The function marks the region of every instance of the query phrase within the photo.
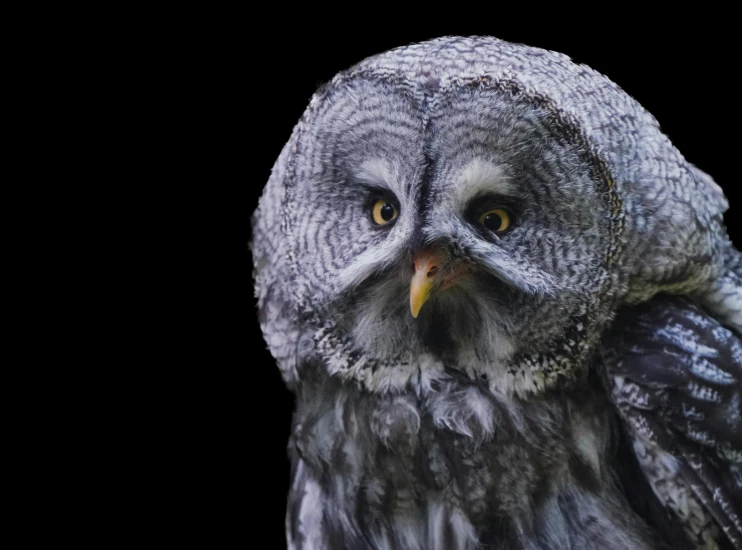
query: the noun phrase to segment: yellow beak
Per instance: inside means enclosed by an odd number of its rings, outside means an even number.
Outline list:
[[[441,256],[440,252],[427,249],[423,249],[418,253],[413,261],[413,265],[415,272],[412,279],[410,289],[410,302],[411,312],[414,318],[417,318],[420,310],[431,295],[437,279],[436,275],[439,270],[441,262]]]

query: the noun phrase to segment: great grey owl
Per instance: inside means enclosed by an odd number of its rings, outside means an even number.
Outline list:
[[[712,178],[687,162],[641,106],[607,78],[561,54],[489,38],[446,37],[393,50],[364,60],[318,89],[278,159],[253,218],[252,252],[260,322],[266,342],[297,402],[289,449],[293,473],[285,521],[288,546],[294,549],[557,549],[742,548],[742,389],[742,258],[728,239],[722,217],[728,202]]]

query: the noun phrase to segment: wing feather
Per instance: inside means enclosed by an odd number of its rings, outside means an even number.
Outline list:
[[[679,518],[691,540],[700,548],[715,548],[714,539],[721,538],[719,528],[735,548],[742,549],[742,411],[742,343],[738,337],[688,298],[660,295],[646,303],[620,311],[606,340],[602,359],[604,379],[644,473],[661,503]]]

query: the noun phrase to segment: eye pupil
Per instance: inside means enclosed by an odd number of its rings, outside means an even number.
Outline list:
[[[495,208],[485,212],[479,217],[478,222],[487,229],[494,232],[501,233],[508,229],[510,226],[510,216],[507,210],[500,208]]]
[[[371,216],[374,223],[382,226],[386,225],[393,221],[398,215],[397,208],[389,200],[380,199],[375,202],[371,211]]]
[[[502,220],[501,216],[495,213],[489,213],[484,217],[483,224],[486,228],[491,230],[496,231],[500,229],[502,225]]]
[[[380,209],[380,214],[382,219],[387,222],[393,219],[395,212],[394,206],[387,202],[383,204],[383,205]]]

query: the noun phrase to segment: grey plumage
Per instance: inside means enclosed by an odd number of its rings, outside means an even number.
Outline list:
[[[738,338],[689,300],[678,297],[665,297],[622,312],[615,322],[622,329],[612,331],[606,339],[602,362],[608,378],[607,387],[632,439],[635,452],[654,491],[666,507],[682,520],[684,529],[699,548],[714,547],[707,540],[717,538],[720,528],[736,546],[742,545],[742,418],[740,406],[742,395],[742,344]]]
[[[608,79],[560,54],[486,38],[449,37],[393,50],[366,60],[339,75],[316,93],[277,161],[253,219],[255,279],[262,331],[287,384],[297,393],[297,409],[289,448],[293,466],[286,535],[292,548],[569,548],[740,547],[740,331],[742,327],[742,263],[721,222],[728,202],[711,178],[687,162],[660,131],[656,120]],[[435,291],[416,319],[410,314],[410,281],[423,251],[431,251],[440,265]],[[504,209],[513,219],[501,233],[482,226],[480,214],[488,208]],[[376,225],[369,211],[380,196],[399,214],[391,223]]]

